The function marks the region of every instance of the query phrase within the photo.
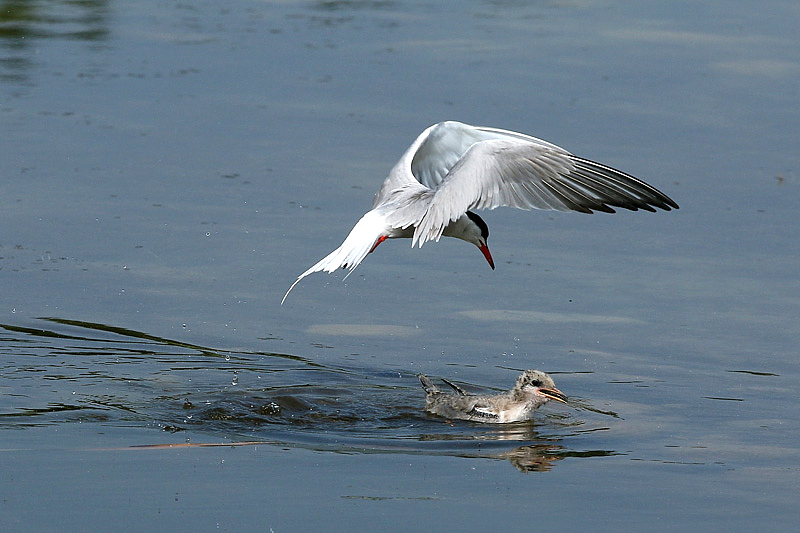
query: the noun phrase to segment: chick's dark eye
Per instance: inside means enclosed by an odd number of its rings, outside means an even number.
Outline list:
[[[531,385],[532,385],[536,387],[541,387],[542,385],[542,384],[541,380],[536,379],[538,380],[532,380]]]

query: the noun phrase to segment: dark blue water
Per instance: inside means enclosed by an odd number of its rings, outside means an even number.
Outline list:
[[[796,525],[800,423],[796,410],[800,300],[797,155],[800,61],[794,4],[709,3],[413,2],[40,2],[0,2],[0,524],[4,531],[81,529],[270,530],[278,531],[540,528],[676,530],[712,523],[715,529],[786,530]],[[444,119],[524,131],[639,176],[679,202],[678,212],[604,215],[498,210],[484,213],[497,270],[491,271],[475,248],[450,238],[412,251],[406,241],[386,242],[350,276],[316,274],[300,282],[282,307],[279,301],[296,276],[340,244],[399,155],[424,127]],[[493,426],[443,420],[425,414],[417,373],[452,379],[472,390],[504,390],[528,367],[546,370],[574,404],[543,406],[532,423]]]

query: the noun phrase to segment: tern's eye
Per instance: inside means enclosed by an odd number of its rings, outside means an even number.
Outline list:
[[[537,379],[538,380],[533,380],[530,384],[535,387],[541,387],[542,385],[542,381]]]

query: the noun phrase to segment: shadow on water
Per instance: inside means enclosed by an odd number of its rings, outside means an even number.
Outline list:
[[[576,450],[569,445],[572,438],[609,428],[589,424],[563,409],[540,409],[534,422],[494,426],[436,418],[423,412],[423,395],[415,373],[402,370],[388,371],[354,366],[322,364],[301,356],[276,353],[219,350],[102,324],[45,317],[47,328],[0,324],[0,370],[2,374],[0,402],[0,429],[22,429],[35,426],[93,422],[107,426],[146,426],[173,434],[201,435],[224,439],[224,445],[263,443],[342,453],[399,453],[506,459],[523,472],[549,470],[556,461],[570,457],[593,457],[617,454],[608,450]],[[592,411],[585,401],[577,400],[575,405]],[[206,446],[215,444],[186,442],[180,445]]]

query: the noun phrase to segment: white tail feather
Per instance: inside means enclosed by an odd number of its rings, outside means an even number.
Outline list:
[[[349,272],[344,279],[346,279],[364,259],[373,248],[380,237],[384,234],[385,228],[384,217],[373,210],[366,213],[353,228],[340,247],[332,252],[299,276],[287,291],[282,300],[281,305],[290,292],[301,279],[313,273],[322,271],[332,273],[340,268],[347,268]]]

